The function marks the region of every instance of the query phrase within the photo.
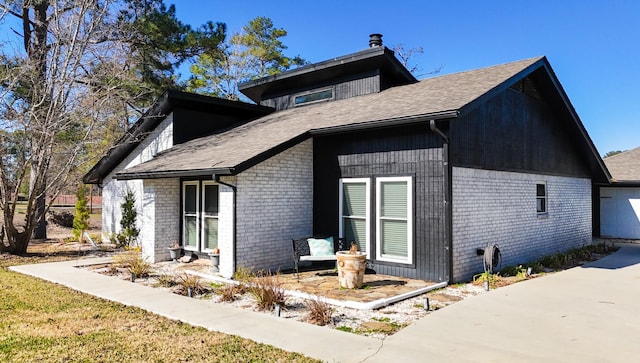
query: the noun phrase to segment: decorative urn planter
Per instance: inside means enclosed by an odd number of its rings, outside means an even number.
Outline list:
[[[219,272],[219,257],[220,251],[219,247],[215,247],[209,254],[210,259],[212,266],[211,272]]]
[[[170,258],[175,262],[180,258],[182,248],[178,246],[179,247],[169,247],[168,249],[170,254]]]
[[[366,252],[361,252],[339,251],[336,252],[338,271],[339,284],[341,288],[356,289],[363,287],[363,282],[366,266]]]
[[[212,267],[211,270],[213,272],[219,272],[219,253],[210,253],[209,255]]]

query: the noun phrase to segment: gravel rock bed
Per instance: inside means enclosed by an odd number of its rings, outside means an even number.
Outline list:
[[[461,300],[485,292],[482,287],[470,283],[453,285],[392,304],[376,310],[365,310],[331,306],[333,323],[324,327],[328,329],[337,329],[380,339],[384,338],[411,324],[418,319],[424,318],[435,311]],[[219,282],[210,283],[202,278],[202,284],[208,289],[206,293],[194,297],[209,300],[215,303],[224,304],[261,313],[274,315],[275,311],[259,311],[254,297],[250,293],[238,294],[233,302],[223,302],[218,294],[214,293],[215,287],[220,286]],[[298,297],[288,296],[285,306],[280,309],[280,318],[291,319],[302,322],[307,322],[309,310],[306,305],[306,300]],[[123,268],[114,268],[110,263],[91,266],[84,266],[83,268],[124,280],[130,280],[130,274]],[[173,273],[169,270],[159,269],[152,272],[149,277],[135,279],[136,283],[163,289],[173,293],[181,293],[179,286],[167,287],[158,286],[158,275]],[[425,310],[424,306],[425,298],[429,298],[429,311]]]

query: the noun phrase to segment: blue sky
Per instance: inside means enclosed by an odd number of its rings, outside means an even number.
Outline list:
[[[422,1],[375,0],[367,1],[328,0],[318,1],[271,1],[165,0],[167,4],[175,3],[179,19],[196,27],[208,20],[227,23],[229,33],[235,32],[258,15],[272,18],[275,26],[288,30],[283,42],[288,46],[287,55],[300,55],[308,61],[317,62],[361,50],[368,46],[368,34],[381,32],[385,46],[404,44],[406,48],[424,47],[424,54],[412,59],[425,73],[443,65],[440,75],[508,62],[542,55],[546,55],[600,154],[613,150],[625,150],[640,146],[640,73],[640,0],[574,0]]]

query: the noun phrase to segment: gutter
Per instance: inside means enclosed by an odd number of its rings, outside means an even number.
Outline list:
[[[237,256],[237,248],[236,244],[237,238],[236,239],[237,231],[237,186],[221,181],[220,176],[222,175],[213,173],[212,178],[218,184],[226,186],[232,189],[233,195],[233,217],[232,215],[233,221],[232,243],[233,245],[233,259],[232,263],[233,273],[237,270],[236,266]]]
[[[127,180],[152,179],[182,177],[196,177],[206,175],[234,175],[234,168],[216,168],[214,169],[205,169],[183,170],[153,172],[126,172],[116,174],[113,178],[117,180]]]
[[[437,127],[435,119],[431,119],[429,122],[430,130],[442,138],[444,142],[443,145],[443,166],[445,178],[445,201],[444,199],[446,218],[446,237],[448,253],[447,260],[449,266],[447,270],[448,280],[453,280],[453,243],[452,232],[453,228],[452,211],[452,172],[451,165],[449,161],[449,151],[450,141],[444,132]]]
[[[403,117],[393,118],[375,121],[364,121],[359,123],[353,124],[329,127],[317,129],[313,129],[309,132],[312,136],[364,130],[371,129],[375,129],[383,127],[394,127],[418,123],[428,121],[432,121],[446,119],[457,118],[460,111],[454,110],[440,112]]]

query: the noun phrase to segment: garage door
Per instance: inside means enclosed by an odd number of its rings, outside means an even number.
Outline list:
[[[606,237],[640,239],[640,188],[600,188],[601,227],[601,236]]]

